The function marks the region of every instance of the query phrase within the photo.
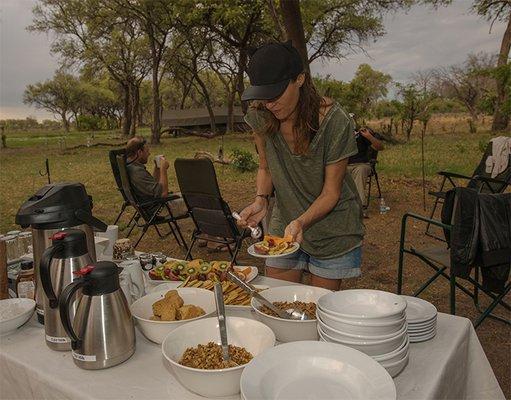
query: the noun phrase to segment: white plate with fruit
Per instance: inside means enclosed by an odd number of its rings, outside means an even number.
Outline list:
[[[163,283],[172,282],[176,282],[176,287],[180,286],[183,282],[197,280],[204,281],[208,280],[215,281],[225,281],[224,273],[229,268],[230,262],[226,261],[213,261],[209,262],[201,259],[197,259],[189,261],[170,259],[165,263],[146,272],[147,280],[149,284],[153,286]],[[233,269],[242,280],[249,282],[256,278],[258,274],[258,268],[251,266],[234,266]]]
[[[273,258],[284,257],[294,253],[301,247],[297,242],[293,242],[290,237],[286,237],[282,238],[274,236],[265,235],[263,240],[250,246],[248,249],[249,254],[255,257],[264,258]]]

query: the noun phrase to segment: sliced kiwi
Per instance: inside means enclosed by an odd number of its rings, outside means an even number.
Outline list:
[[[206,274],[212,271],[212,265],[210,263],[206,262],[202,262],[199,269],[200,269],[200,273],[205,274]]]
[[[182,273],[187,267],[187,263],[185,262],[177,262],[174,266],[174,268],[172,268],[180,273]]]
[[[193,266],[188,266],[186,269],[186,274],[190,276],[196,274],[197,272],[196,268]]]
[[[220,271],[224,271],[228,269],[230,265],[230,263],[226,261],[220,261],[218,264],[218,268]]]

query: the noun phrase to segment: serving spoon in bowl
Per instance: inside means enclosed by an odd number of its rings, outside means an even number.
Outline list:
[[[271,302],[265,298],[250,284],[245,282],[229,270],[227,273],[227,278],[240,287],[254,297],[261,303],[267,307],[281,318],[283,319],[302,320],[308,320],[310,319],[305,312],[302,312],[296,309],[291,309],[283,310],[277,307]]]
[[[215,301],[216,305],[217,313],[219,324],[219,328],[221,343],[223,360],[227,363],[230,362],[235,362],[231,361],[229,353],[229,348],[227,336],[226,321],[225,307],[223,297],[223,292],[221,284],[218,281],[214,286]]]

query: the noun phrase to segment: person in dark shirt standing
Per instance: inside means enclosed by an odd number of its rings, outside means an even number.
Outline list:
[[[371,172],[371,167],[369,161],[369,152],[370,148],[379,151],[384,149],[383,143],[380,139],[379,135],[368,128],[363,128],[355,132],[355,135],[358,152],[349,158],[348,165],[348,169],[356,185],[362,204],[365,204],[365,196],[367,179]]]

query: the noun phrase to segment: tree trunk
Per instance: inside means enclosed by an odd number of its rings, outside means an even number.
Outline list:
[[[244,81],[244,73],[248,59],[246,50],[241,48],[238,61],[238,65],[237,80],[236,89],[240,98],[242,110],[245,115],[248,108],[248,102],[244,101],[241,101],[241,97],[243,93],[245,88]]]
[[[129,136],[133,138],[136,134],[137,121],[138,107],[139,98],[138,87],[135,85],[131,85],[131,97],[130,101],[131,111],[132,119],[131,117],[130,131]]]
[[[280,7],[287,36],[287,38],[291,40],[293,45],[298,51],[302,57],[305,71],[310,73],[307,50],[302,20],[299,0],[280,0]]]
[[[151,50],[152,62],[152,84],[153,106],[153,121],[151,129],[151,144],[160,144],[160,132],[161,128],[160,109],[159,78],[159,63],[160,61],[157,54],[157,50],[154,36],[153,29],[150,21],[148,24],[148,33]]]
[[[231,89],[228,94],[227,103],[227,124],[226,131],[229,132],[233,132],[234,130],[234,104],[236,91],[235,88],[231,88]]]
[[[275,31],[277,32],[279,40],[283,41],[287,40],[286,33],[282,25],[276,9],[275,6],[274,0],[267,0],[268,7],[269,9],[269,13],[273,21],[275,27]]]
[[[62,112],[61,115],[62,120],[63,122],[64,128],[66,133],[69,133],[70,129],[69,119],[68,121],[67,117],[66,112]]]
[[[131,107],[130,93],[130,89],[128,85],[123,85],[124,95],[123,107],[122,126],[122,132],[125,137],[129,137],[132,120]]]
[[[497,96],[495,105],[495,109],[492,126],[492,132],[504,130],[508,127],[510,119],[509,114],[505,109],[505,105],[507,100],[509,88],[506,91],[506,86],[509,86],[511,79],[508,72],[507,74],[501,73],[497,79]],[[504,68],[507,64],[511,46],[511,13],[510,13],[506,30],[503,37],[501,45],[499,57],[497,63],[497,68]]]
[[[198,83],[201,88],[203,96],[210,119],[211,132],[216,135],[216,128],[215,117],[211,104],[211,100],[206,86],[202,80],[197,74],[195,77],[196,82]]]

